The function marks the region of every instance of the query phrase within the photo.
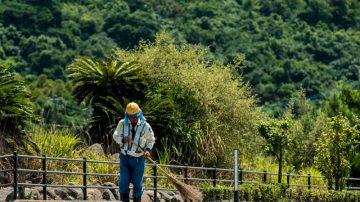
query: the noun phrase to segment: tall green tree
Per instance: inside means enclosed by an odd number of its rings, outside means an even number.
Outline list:
[[[350,155],[353,151],[356,145],[354,141],[356,135],[360,134],[355,128],[351,126],[349,121],[342,115],[338,115],[328,119],[328,125],[329,127],[327,131],[323,133],[317,143],[317,155],[315,160],[319,169],[326,178],[328,182],[329,187],[335,186],[335,190],[339,190],[343,188],[346,182],[345,178],[349,176],[350,172]]]
[[[316,154],[316,149],[315,144],[322,132],[326,129],[327,125],[325,124],[327,116],[316,108],[316,106],[311,100],[306,98],[304,92],[297,92],[291,99],[286,112],[287,113],[291,114],[291,121],[289,133],[289,136],[291,140],[289,143],[289,149],[287,153],[286,158],[288,165],[292,165],[296,172],[306,168],[314,166],[314,158]]]
[[[211,61],[206,56],[209,51],[202,47],[185,43],[177,44],[169,34],[162,33],[157,36],[155,43],[141,43],[138,49],[132,51],[120,50],[116,52],[119,58],[127,58],[132,61],[138,61],[140,66],[147,72],[149,85],[146,95],[146,99],[142,101],[144,112],[154,130],[157,139],[155,147],[161,151],[166,150],[172,158],[183,163],[195,163],[199,165],[223,165],[227,162],[231,162],[233,158],[228,159],[228,155],[236,147],[240,147],[243,154],[249,151],[254,151],[258,149],[259,138],[254,135],[256,128],[255,124],[263,115],[256,106],[257,100],[252,96],[250,86],[243,82],[242,77],[235,73],[244,58],[240,56],[230,65],[222,65]]]
[[[286,150],[288,146],[290,141],[289,134],[290,123],[289,120],[288,121],[286,117],[285,118],[278,120],[272,120],[260,124],[258,130],[261,136],[265,138],[266,142],[267,140],[266,150],[269,154],[275,156],[278,161],[278,183],[281,183],[282,177],[282,170],[284,161],[285,151]]]
[[[108,114],[106,108],[102,107],[108,105],[109,98],[110,99],[115,102],[119,102],[123,106],[126,104],[123,98],[139,99],[144,97],[143,91],[145,83],[143,70],[133,61],[125,61],[115,58],[98,59],[91,57],[77,57],[74,62],[67,66],[68,75],[74,85],[72,93],[79,101],[92,106],[93,110],[92,121],[90,125],[90,135],[93,142],[103,142],[108,149],[112,140],[112,134],[110,130],[107,126],[114,124],[118,117],[114,117],[113,114]]]
[[[25,83],[11,68],[7,68],[0,65],[0,144],[1,147],[0,152],[6,146],[11,146],[11,148],[15,148],[15,147],[23,142],[24,130],[27,123],[32,120],[33,116],[29,98],[30,94],[25,87]],[[9,145],[1,145],[3,143]]]

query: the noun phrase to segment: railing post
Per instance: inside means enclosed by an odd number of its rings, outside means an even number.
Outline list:
[[[267,180],[267,171],[264,170],[263,173],[264,173],[263,178],[263,182],[266,182]]]
[[[311,187],[311,174],[308,174],[308,178],[307,176],[308,180],[308,189],[312,188]]]
[[[153,177],[154,181],[153,179],[154,193],[154,201],[157,201],[157,167],[154,163],[153,171],[154,179]]]
[[[87,171],[86,158],[83,158],[83,199],[86,200],[87,200]]]
[[[243,168],[240,168],[239,176],[240,180],[240,184],[243,184]]]
[[[213,167],[212,177],[213,181],[213,187],[216,187],[217,183],[217,169],[215,165]],[[220,200],[220,196],[218,195],[216,195],[215,198],[216,201],[219,201]]]
[[[185,163],[184,176],[184,181],[187,185],[188,183],[188,165],[189,164]]]
[[[213,166],[214,169],[212,174],[213,182],[213,187],[216,187],[216,175],[217,171],[216,166]]]
[[[185,185],[186,184],[188,184],[188,178],[187,180],[188,176],[188,165],[189,164],[185,163],[184,178]],[[188,202],[188,200],[184,200],[184,202]],[[156,197],[155,200],[153,201],[156,201]]]
[[[290,188],[290,173],[287,173],[287,187]]]
[[[342,185],[339,185],[340,191],[344,191],[342,189]],[[344,178],[341,178],[340,182],[342,182]]]
[[[234,202],[238,202],[239,200],[238,182],[238,150],[236,149],[234,149]]]
[[[14,193],[14,197],[13,197],[15,201],[17,199],[18,191],[18,155],[17,151],[14,151],[13,158],[13,183]]]
[[[46,200],[47,198],[47,178],[46,163],[46,156],[44,155],[42,155],[42,168],[43,174],[42,178],[43,190],[43,200]]]

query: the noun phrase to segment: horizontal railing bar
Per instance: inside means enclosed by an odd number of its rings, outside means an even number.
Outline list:
[[[233,169],[219,168],[215,169],[218,171],[228,171],[232,172],[235,170]]]
[[[193,181],[216,181],[214,179],[210,179],[196,178],[187,178],[188,180]]]
[[[4,187],[13,186],[13,183],[10,183],[6,184],[0,184],[0,187]]]
[[[221,179],[217,179],[216,181],[221,182],[234,182],[234,180]]]
[[[146,175],[148,176],[144,176],[144,178],[155,179],[153,178],[162,179],[167,179],[167,177],[165,176],[158,176],[154,177],[156,176],[152,176]],[[179,178],[174,177],[177,179]]]
[[[73,172],[59,171],[45,171],[49,174],[60,174],[75,175],[84,175],[84,173],[78,172]]]
[[[314,178],[318,178],[321,179],[326,177],[323,176],[312,176],[312,175],[309,177]]]
[[[47,160],[59,160],[66,161],[81,162],[84,160],[82,159],[77,159],[67,158],[51,157],[46,157]],[[24,155],[18,155],[18,157],[21,157],[35,159],[42,159],[45,158],[40,156]]]
[[[222,179],[218,179],[214,180],[215,179],[195,178],[189,178],[179,177],[175,177],[176,179],[181,180],[196,181],[208,181],[213,182],[211,181],[227,182],[233,182],[233,180]],[[164,176],[146,176],[145,174],[144,178],[154,179],[155,178],[159,178],[164,179],[168,177]]]
[[[289,174],[289,176],[298,177],[309,177],[309,175],[299,174]],[[320,176],[310,175],[311,178],[326,178],[324,176]],[[282,174],[282,176],[287,176],[287,174]]]
[[[9,172],[14,170],[12,169],[7,169],[5,170],[0,170],[0,173],[4,173]]]
[[[18,183],[18,185],[26,186],[39,187],[43,187],[46,185],[42,184],[38,184],[26,183]],[[49,186],[51,185],[47,185],[45,186]]]
[[[168,168],[185,168],[186,166],[171,165],[165,164],[156,164],[156,165],[161,167]],[[149,164],[154,166],[155,164]]]
[[[260,182],[248,181],[242,181],[242,183],[247,184],[260,184]]]
[[[347,180],[356,181],[360,181],[360,178],[346,178]]]
[[[312,184],[311,187],[322,188],[328,188],[328,186],[324,185],[316,185]]]
[[[298,174],[289,174],[289,176],[296,177],[308,177],[308,175]],[[282,176],[287,176],[287,174],[283,174]],[[313,177],[312,175],[311,177]]]
[[[274,175],[278,175],[278,173],[270,172],[257,171],[243,170],[239,170],[239,172],[242,171],[244,173],[248,173],[261,174]]]
[[[180,192],[176,189],[172,189],[162,188],[157,187],[159,188],[156,188],[156,190],[162,190],[173,191]],[[144,188],[144,190],[155,190],[155,188]]]
[[[289,186],[303,187],[308,187],[308,185],[300,184],[289,184]]]
[[[13,157],[13,155],[3,155],[5,156],[0,156],[0,159],[11,157]]]
[[[360,187],[347,187],[348,190],[360,190]]]
[[[86,186],[78,185],[60,185],[46,184],[47,187],[56,187],[73,188],[83,188]],[[118,189],[119,187],[102,186],[94,186],[90,185],[85,187],[89,188],[93,188],[108,189]],[[18,183],[18,185],[27,186],[39,186],[43,187],[46,185],[42,184],[38,184],[24,183]]]
[[[112,164],[119,165],[120,162],[112,161],[105,161],[91,160],[87,160],[87,163],[99,163],[108,164]]]
[[[266,173],[267,175],[277,176],[278,174],[279,173],[267,172]],[[265,174],[265,173],[264,173],[264,174]]]
[[[49,174],[60,174],[75,175],[84,175],[84,173],[79,172],[75,172],[59,171],[50,171],[48,170],[46,171]],[[27,169],[18,169],[18,171],[23,172],[31,172],[44,173],[45,171],[39,170]],[[109,174],[105,174],[103,175],[107,175]]]
[[[28,169],[16,169],[20,172],[33,172],[42,173],[45,171],[40,170]]]
[[[120,175],[118,174],[110,174],[96,173],[87,173],[87,175],[96,176],[116,176],[116,177]]]
[[[209,179],[195,178],[187,178],[187,180],[192,181],[214,181],[214,179]]]
[[[120,187],[109,187],[105,186],[93,185],[89,185],[85,186],[88,188],[92,188],[105,189],[110,189],[108,188],[113,189],[117,189]]]
[[[22,157],[30,159],[42,159],[42,157],[40,156],[27,155],[23,155],[19,154],[18,157]]]
[[[46,184],[47,187],[55,187],[72,188],[86,188],[84,187],[86,186],[76,185],[58,185]],[[117,189],[120,187],[116,186],[100,186],[90,185],[88,186],[85,187],[89,188],[107,189]],[[44,184],[40,184],[22,183],[18,183],[18,185],[23,186],[43,187],[45,186]],[[176,189],[171,189],[158,187],[157,190],[164,190],[175,191],[179,191]],[[144,190],[154,190],[155,188],[148,187],[144,187]],[[7,186],[11,186],[13,184],[6,184]],[[130,189],[133,189],[133,187],[130,187]]]
[[[199,170],[215,170],[215,168],[207,167],[192,167],[188,166],[188,169]]]
[[[90,185],[86,187],[88,188],[92,188],[107,189],[117,189],[120,187],[116,186],[115,187],[105,186],[100,186]],[[160,188],[159,187],[155,189],[160,190],[164,190],[175,191],[179,191],[176,189]],[[148,187],[150,188],[145,187],[142,189],[147,190],[154,190],[155,188]],[[133,187],[128,187],[131,189],[133,189]]]
[[[85,186],[79,185],[54,185],[50,184],[52,185],[47,185],[47,187],[57,187],[72,188],[85,188]]]
[[[190,166],[176,165],[160,164],[156,164],[161,167],[176,168],[180,168],[185,169],[185,168],[189,169],[193,169],[208,170],[216,170],[214,169],[221,171],[233,171],[233,169],[220,168],[210,167],[198,167]],[[149,165],[153,165],[155,164],[151,164]]]
[[[72,159],[66,158],[52,157],[46,157],[47,160],[51,160],[64,161],[80,162],[82,162],[85,160],[81,159]]]
[[[245,173],[258,174],[265,174],[263,171],[252,171],[244,170],[241,172]],[[268,171],[266,174],[269,174]]]

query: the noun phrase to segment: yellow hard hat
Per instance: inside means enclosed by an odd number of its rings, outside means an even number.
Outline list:
[[[134,115],[140,112],[140,108],[139,105],[134,102],[129,103],[126,107],[126,113],[129,115]]]

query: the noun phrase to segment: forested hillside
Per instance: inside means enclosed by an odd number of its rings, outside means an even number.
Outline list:
[[[0,56],[2,63],[12,65],[25,76],[45,74],[50,78],[65,79],[64,68],[77,55],[87,55],[101,57],[108,55],[115,47],[126,48],[133,48],[141,39],[153,41],[157,32],[164,30],[170,32],[177,41],[184,41],[195,44],[202,44],[210,49],[209,57],[215,62],[229,63],[240,54],[244,54],[247,59],[238,70],[254,88],[254,92],[260,97],[262,103],[269,102],[287,101],[294,91],[304,88],[308,96],[316,96],[332,87],[337,80],[357,81],[359,76],[359,53],[360,40],[359,28],[360,4],[357,0],[335,1],[311,0],[297,0],[255,1],[251,0],[203,1],[168,0],[152,1],[139,0],[131,1],[70,1],[48,0],[14,1],[6,0],[0,4],[1,42]]]
[[[360,1],[354,0],[191,0],[0,0],[0,95],[0,125],[7,144],[14,146],[17,136],[25,136],[39,126],[43,128],[69,128],[87,143],[103,143],[109,153],[114,151],[111,138],[112,131],[123,114],[124,106],[131,100],[139,102],[158,137],[156,157],[168,162],[174,158],[180,163],[194,163],[204,165],[221,165],[232,160],[231,152],[235,145],[240,147],[243,162],[255,162],[247,168],[264,169],[255,163],[263,161],[263,156],[270,156],[289,170],[318,169],[323,173],[327,172],[323,165],[334,156],[327,150],[333,142],[347,145],[342,156],[346,156],[345,169],[351,169],[352,175],[360,175],[359,123],[360,109],[359,77],[360,73]],[[342,141],[325,142],[327,137],[336,134],[344,134]]]
[[[340,1],[306,0],[246,1],[174,1],[170,0],[152,1],[81,1],[77,2],[52,0],[12,1],[5,0],[0,4],[1,56],[2,63],[10,64],[27,76],[45,73],[49,78],[65,79],[64,68],[76,55],[88,55],[102,57],[110,53],[114,47],[133,48],[141,39],[153,41],[159,31],[166,30],[173,34],[176,40],[207,46],[211,52],[208,57],[217,62],[229,63],[239,54],[245,54],[246,60],[239,72],[250,82],[263,103],[287,100],[293,91],[304,88],[308,96],[315,96],[325,91],[337,80],[358,80],[359,70],[359,21],[360,3],[355,0]]]

